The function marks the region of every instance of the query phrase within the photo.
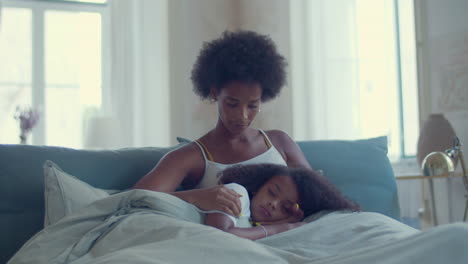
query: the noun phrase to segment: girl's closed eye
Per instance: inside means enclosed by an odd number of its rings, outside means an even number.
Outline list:
[[[293,215],[294,213],[294,203],[293,203],[289,201],[285,203],[284,203],[282,207],[282,209],[283,213],[289,215]]]
[[[276,193],[270,188],[269,187],[268,191],[271,196],[274,197],[276,196]]]

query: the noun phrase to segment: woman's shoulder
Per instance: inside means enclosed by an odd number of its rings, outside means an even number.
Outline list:
[[[160,166],[160,164],[165,164],[161,167],[168,167],[173,168],[172,171],[178,171],[178,174],[182,174],[185,175],[182,184],[185,188],[190,189],[195,187],[202,178],[205,167],[205,161],[203,155],[200,150],[198,146],[194,142],[190,142],[181,146],[178,148],[171,151],[165,155],[157,166]]]
[[[196,159],[203,159],[203,157],[200,151],[200,149],[195,142],[189,142],[173,150],[166,154],[166,155],[171,157],[180,159],[183,158],[184,160],[193,158]]]
[[[301,167],[312,168],[308,162],[304,154],[299,146],[286,132],[279,130],[268,130],[270,131],[265,131],[273,144],[283,156],[290,167]]]
[[[274,129],[270,130],[265,130],[264,132],[270,137],[289,137],[289,136],[285,131],[277,129]]]
[[[291,139],[291,138],[285,131],[281,130],[268,130],[264,131],[272,142],[275,147],[285,147],[283,146],[290,144],[295,142]]]

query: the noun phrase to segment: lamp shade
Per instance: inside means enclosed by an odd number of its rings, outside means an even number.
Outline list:
[[[449,173],[454,173],[456,165],[454,161],[444,152],[432,152],[426,156],[423,161],[422,165],[423,175],[428,176],[434,176],[441,175]]]
[[[418,140],[417,149],[417,159],[420,166],[427,155],[432,152],[442,152],[449,148],[453,146],[453,141],[456,134],[453,128],[449,122],[444,116],[443,114],[431,114],[428,119],[424,123],[422,128],[420,131],[420,135]]]

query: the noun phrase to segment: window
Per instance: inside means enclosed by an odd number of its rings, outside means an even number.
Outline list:
[[[380,136],[387,136],[389,140],[389,157],[394,160],[415,155],[418,135],[418,114],[414,20],[412,1],[396,0],[314,0],[302,2],[303,6],[292,6],[292,15],[302,19],[293,18],[293,26],[303,20],[302,33],[292,28],[292,81],[294,101],[299,103],[295,108],[295,131],[299,131],[295,136],[301,139],[356,139]]]
[[[2,61],[0,67],[0,143],[19,143],[19,130],[17,122],[13,117],[17,105],[30,105],[32,101],[32,70],[32,14],[31,10],[20,8],[3,8],[1,16],[0,41],[0,57]]]
[[[31,143],[79,148],[83,147],[83,124],[87,116],[103,107],[102,98],[105,91],[106,54],[103,48],[108,39],[105,28],[107,15],[106,5],[51,1],[18,1],[8,0],[3,2],[0,29],[0,56],[2,60],[0,67],[0,132],[0,143],[19,143],[19,125],[13,118],[17,106],[31,106],[41,112],[40,124],[34,129]]]

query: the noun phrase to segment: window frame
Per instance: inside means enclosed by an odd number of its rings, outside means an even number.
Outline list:
[[[40,121],[37,126],[32,132],[32,145],[45,145],[46,134],[45,125],[47,116],[45,112],[45,31],[44,27],[45,21],[45,11],[86,12],[99,13],[102,19],[101,54],[101,76],[102,84],[101,88],[102,96],[102,108],[104,111],[110,107],[109,99],[110,95],[109,83],[110,79],[110,64],[111,56],[110,49],[106,48],[110,46],[110,26],[109,9],[107,4],[91,3],[69,1],[47,0],[31,1],[33,0],[3,0],[1,8],[22,8],[31,10],[32,19],[31,34],[32,59],[31,80],[32,99],[31,106],[37,109],[42,109],[43,113]]]
[[[403,68],[404,68],[402,60],[403,55],[402,46],[402,37],[400,31],[402,27],[400,21],[401,16],[400,3],[398,3],[402,0],[394,0],[395,22],[396,37],[397,59],[397,78],[398,84],[399,102],[400,134],[400,154],[399,161],[411,161],[416,158],[416,154],[407,154],[406,147],[408,143],[405,139],[407,130],[405,116],[405,101],[404,90],[405,84],[403,80]],[[418,75],[417,44],[417,36],[416,19],[417,15],[415,11],[417,7],[416,8],[416,3],[413,3],[413,13],[414,43],[415,79],[416,91],[418,98],[416,102],[417,119],[419,122],[420,117],[419,81]],[[420,129],[420,121],[418,124],[418,133]]]

